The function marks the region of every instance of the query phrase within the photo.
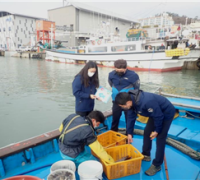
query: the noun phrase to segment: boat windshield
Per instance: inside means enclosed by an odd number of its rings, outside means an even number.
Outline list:
[[[122,45],[120,46],[113,46],[111,47],[111,51],[115,52],[116,51],[135,51],[136,49],[136,45]]]
[[[102,46],[98,47],[90,47],[88,48],[88,52],[96,52],[94,53],[99,52],[107,52],[107,47],[105,46]]]

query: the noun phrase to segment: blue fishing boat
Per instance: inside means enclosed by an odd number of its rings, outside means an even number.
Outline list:
[[[168,99],[173,103],[179,116],[174,119],[168,134],[167,145],[166,145],[164,162],[161,170],[154,176],[148,176],[144,173],[150,166],[151,162],[142,162],[141,168],[139,173],[123,177],[117,179],[126,180],[133,179],[150,180],[161,179],[159,180],[169,179],[184,180],[182,179],[193,180],[200,180],[200,98],[194,98],[182,96],[177,96],[169,94],[161,93],[163,95],[168,97]],[[62,160],[62,159],[59,153],[58,140],[60,133],[57,129],[53,131],[48,132],[33,138],[4,147],[0,149],[0,179],[4,179],[15,176],[27,175],[36,177],[46,180],[50,172],[51,165],[56,162]],[[142,136],[145,123],[137,121],[135,126],[134,137],[132,145],[140,151],[142,150],[143,136]],[[109,110],[103,113],[106,117],[105,125],[103,125],[96,130],[98,134],[108,131],[110,129],[112,120],[112,114]],[[123,133],[125,125],[124,117],[122,117],[120,121],[120,132]],[[155,146],[156,141],[153,139],[152,153],[152,157],[154,157],[156,144]],[[80,179],[76,170],[76,179]],[[103,173],[103,179],[107,179],[106,175]]]

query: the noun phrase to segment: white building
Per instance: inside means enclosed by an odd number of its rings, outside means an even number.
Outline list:
[[[56,26],[65,26],[70,27],[74,30],[70,32],[66,32],[66,34],[63,38],[63,40],[67,40],[68,42],[68,46],[75,46],[83,44],[87,43],[86,42],[86,38],[90,38],[92,34],[95,36],[99,37],[104,36],[109,36],[111,32],[112,33],[115,33],[116,26],[119,30],[119,33],[121,37],[122,38],[126,38],[126,34],[131,26],[132,25],[136,25],[134,24],[139,23],[131,18],[124,17],[121,15],[116,14],[100,9],[91,7],[87,5],[80,3],[76,3],[74,2],[70,5],[54,9],[48,10],[48,17],[50,21],[54,21],[56,24]],[[58,37],[55,38],[58,39]]]
[[[21,46],[30,46],[31,44],[31,36],[35,36],[33,38],[35,38],[36,28],[36,20],[43,19],[41,18],[28,16],[20,14],[13,13],[5,11],[0,11],[0,47],[2,47],[6,49],[7,50],[15,50]]]
[[[166,13],[165,13],[160,16],[150,17],[137,20],[141,23],[142,28],[143,27],[146,27],[144,26],[149,27],[147,26],[152,27],[169,27],[173,25],[174,25],[174,23],[173,18]]]
[[[150,17],[137,20],[140,22],[142,29],[143,27],[146,31],[147,29],[148,36],[152,38],[164,38],[165,36],[169,36],[171,32],[171,28],[174,24],[174,22],[173,18],[166,13],[164,13],[160,16]]]

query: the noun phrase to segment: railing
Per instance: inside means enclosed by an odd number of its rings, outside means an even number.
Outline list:
[[[127,38],[118,40],[121,42],[135,41],[157,41],[160,39],[156,38],[142,37],[137,38],[135,37],[131,38]],[[162,39],[161,38],[161,40],[162,40]]]
[[[145,37],[140,37],[138,38],[127,38],[115,40],[108,40],[110,41],[106,40],[103,44],[117,43],[120,42],[132,42],[141,41],[143,43],[147,42],[146,41],[150,42],[162,40],[164,39],[153,38]],[[70,49],[74,49],[72,50],[76,49],[78,50],[82,46],[82,47],[85,46],[90,45],[89,40],[87,44],[88,45],[83,45],[78,46],[68,47]],[[81,48],[81,49],[85,49],[83,48]]]
[[[132,37],[134,38],[130,38],[118,39],[110,39],[105,41],[104,44],[114,43],[121,42],[133,42],[140,41],[144,43],[147,41],[150,42],[157,41],[161,40],[159,41],[163,41],[165,39],[163,38],[160,39],[156,38],[142,37],[137,37],[139,38],[135,37]]]

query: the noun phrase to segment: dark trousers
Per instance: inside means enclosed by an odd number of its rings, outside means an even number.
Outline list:
[[[122,114],[122,111],[124,111],[125,115],[125,119],[127,123],[127,111],[125,111],[117,104],[113,101],[112,112],[113,116],[112,114],[113,121],[112,119],[111,131],[112,130],[117,132],[118,130],[119,121]]]
[[[91,112],[93,111],[82,112],[76,111],[76,114],[81,116],[84,117],[86,116]]]
[[[165,145],[168,132],[173,119],[173,118],[169,120],[165,120],[163,123],[162,131],[158,135],[156,138],[156,154],[155,159],[154,159],[152,164],[155,166],[159,166],[163,163],[164,157]],[[154,130],[155,129],[154,124],[154,120],[151,118],[149,118],[149,119],[146,126],[144,130],[143,148],[143,150],[142,154],[145,155],[150,156],[150,152],[152,147],[152,140],[150,139],[150,135]]]

